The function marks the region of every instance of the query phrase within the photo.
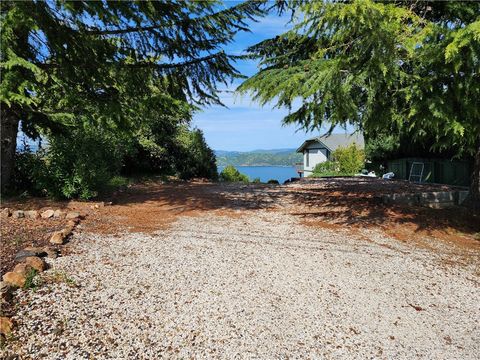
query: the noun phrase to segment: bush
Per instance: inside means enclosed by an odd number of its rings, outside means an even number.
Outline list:
[[[271,180],[268,180],[267,184],[277,184],[277,185],[279,184],[278,180],[274,179],[269,179]]]
[[[45,157],[46,171],[38,180],[37,185],[43,187],[49,195],[55,197],[89,199],[96,196],[101,189],[105,187],[113,176],[119,173],[123,151],[122,147],[118,144],[115,138],[111,138],[99,131],[94,132],[77,130],[66,136],[57,136],[50,139],[50,143]]]
[[[12,178],[12,184],[11,184],[13,192],[22,192],[27,191],[31,195],[42,195],[42,181],[45,177],[46,171],[46,164],[43,157],[44,152],[42,151],[37,153],[25,152],[16,153],[15,158],[15,165]]]
[[[364,150],[358,148],[355,143],[354,143],[347,147],[340,147],[335,150],[333,154],[334,159],[338,164],[338,169],[340,173],[343,173],[353,175],[357,173],[363,169],[365,161],[365,154]]]
[[[333,161],[327,161],[316,165],[313,171],[312,177],[321,176],[351,176],[359,172],[363,169],[365,162],[365,154],[363,150],[358,148],[355,143],[347,147],[340,147],[332,153]]]
[[[337,176],[339,173],[338,167],[338,163],[337,163],[333,161],[326,161],[321,163],[320,163],[315,166],[313,172],[313,176]]]
[[[252,183],[259,184],[261,183],[261,181],[259,177],[255,178],[252,180]]]
[[[220,174],[220,179],[221,181],[230,182],[240,182],[249,183],[249,178],[245,174],[241,174],[236,168],[231,165],[227,165]]]

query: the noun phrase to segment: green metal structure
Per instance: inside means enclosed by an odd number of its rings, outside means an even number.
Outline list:
[[[403,158],[399,159],[391,160],[387,162],[388,171],[395,173],[395,179],[406,179],[408,180],[411,168],[413,163],[423,163],[424,167],[421,182],[447,184],[461,186],[469,186],[471,181],[472,165],[470,162],[466,161],[424,158]]]

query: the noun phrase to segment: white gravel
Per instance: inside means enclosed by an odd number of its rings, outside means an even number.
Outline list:
[[[46,273],[64,274],[74,280],[77,288],[64,282],[42,286],[37,292],[22,291],[17,300],[29,303],[18,308],[16,337],[7,344],[7,353],[17,353],[23,358],[69,359],[238,358],[282,359],[286,358],[347,359],[406,359],[417,358],[440,359],[480,359],[480,279],[475,269],[463,266],[443,266],[435,252],[408,247],[374,232],[363,232],[360,238],[340,231],[307,227],[296,222],[292,216],[259,210],[245,212],[238,218],[218,216],[208,213],[203,217],[182,217],[168,230],[163,230],[152,236],[137,234],[110,236],[90,234],[77,235],[70,245],[76,253],[51,261],[53,268]]]

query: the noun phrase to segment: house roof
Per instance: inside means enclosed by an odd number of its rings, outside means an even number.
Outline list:
[[[353,134],[334,134],[318,136],[307,140],[297,149],[297,152],[303,152],[306,147],[313,143],[318,143],[333,152],[340,147],[345,147],[355,142],[359,147],[364,147],[364,142],[363,133],[357,132]]]

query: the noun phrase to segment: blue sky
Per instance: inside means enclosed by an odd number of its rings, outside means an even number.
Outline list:
[[[212,148],[216,150],[226,150],[245,151],[261,149],[296,148],[307,138],[316,135],[320,132],[306,134],[303,130],[299,130],[294,126],[282,126],[282,120],[288,111],[284,109],[272,109],[273,105],[267,105],[263,108],[246,96],[241,97],[232,92],[242,81],[238,81],[226,88],[222,88],[221,99],[228,108],[220,106],[211,106],[194,115],[193,125],[203,130],[208,144]],[[235,41],[224,48],[228,54],[241,54],[249,46],[282,33],[288,29],[290,16],[286,15],[281,17],[272,14],[250,24],[251,33],[244,32],[237,34]],[[237,67],[241,73],[247,76],[255,75],[257,68],[257,63],[251,60],[238,62]],[[334,132],[344,132],[341,129]]]

